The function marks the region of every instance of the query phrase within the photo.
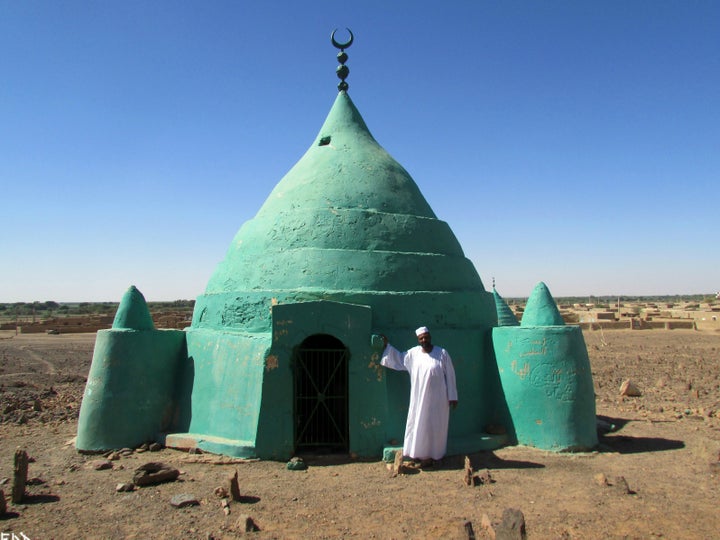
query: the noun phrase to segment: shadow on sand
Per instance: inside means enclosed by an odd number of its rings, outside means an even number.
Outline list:
[[[41,504],[57,502],[60,500],[60,496],[49,494],[26,494],[22,500],[22,504],[26,504],[30,505],[35,504]]]
[[[629,454],[664,451],[681,449],[685,447],[684,441],[655,437],[634,437],[616,433],[631,421],[620,418],[614,418],[603,416],[598,416],[598,436],[599,442],[598,449],[602,452],[617,452],[623,454]]]
[[[493,451],[484,451],[467,455],[470,459],[473,469],[477,470],[484,469],[526,469],[545,468],[543,464],[531,461],[511,460],[499,458]],[[464,456],[448,456],[443,459],[440,465],[435,468],[448,470],[457,469],[465,469]]]

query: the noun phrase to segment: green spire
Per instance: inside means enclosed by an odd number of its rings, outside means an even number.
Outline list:
[[[543,282],[539,282],[532,292],[527,302],[522,319],[521,326],[557,326],[565,324],[557,306],[548,288]]]
[[[302,157],[275,187],[259,212],[257,216],[271,215],[276,216],[281,212],[295,212],[312,208],[325,214],[329,208],[353,208],[426,217],[437,219],[415,183],[405,169],[384,150],[373,137],[360,113],[347,93],[340,92],[313,143]]]
[[[497,314],[498,322],[498,326],[517,326],[520,324],[512,311],[502,297],[501,297],[493,286],[493,293]]]
[[[112,327],[114,329],[141,330],[154,330],[154,325],[147,305],[144,297],[140,291],[133,285],[128,288],[123,297],[118,308]]]

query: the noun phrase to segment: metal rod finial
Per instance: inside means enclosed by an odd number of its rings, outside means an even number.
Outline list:
[[[345,80],[349,74],[349,69],[345,64],[348,58],[348,56],[345,49],[350,47],[354,40],[354,36],[352,32],[349,28],[345,28],[349,33],[349,40],[343,44],[336,41],[335,36],[337,29],[333,30],[331,34],[331,41],[334,47],[335,47],[341,51],[337,54],[337,58],[340,64],[336,69],[336,75],[342,80],[338,85],[338,89],[341,91],[347,91],[349,87],[348,83]]]

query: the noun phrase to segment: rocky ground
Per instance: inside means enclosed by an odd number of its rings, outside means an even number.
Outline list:
[[[119,452],[105,457],[78,454],[73,445],[78,411],[94,345],[94,335],[0,335],[0,488],[4,491],[8,510],[0,519],[0,533],[30,539],[125,538],[217,539],[250,536],[258,538],[468,538],[466,523],[470,522],[477,538],[491,538],[490,526],[498,530],[505,510],[513,507],[523,513],[529,538],[717,538],[720,524],[720,334],[680,330],[585,331],[596,391],[598,416],[619,429],[602,437],[596,453],[554,454],[522,446],[469,456],[479,478],[471,488],[464,484],[463,456],[447,458],[438,469],[412,469],[392,478],[385,463],[323,457],[308,459],[307,471],[289,471],[284,463],[232,460],[206,454],[188,454],[168,449]],[[119,485],[132,482],[137,467],[159,461],[179,471],[177,480],[128,491],[116,491]],[[30,458],[25,500],[15,505],[10,498],[15,450],[24,449]],[[637,397],[620,396],[619,388],[629,378],[643,394]],[[230,494],[228,476],[238,472],[240,497],[236,502]],[[177,495],[187,495],[199,504],[178,508],[170,505]],[[259,530],[246,533],[249,523]]]

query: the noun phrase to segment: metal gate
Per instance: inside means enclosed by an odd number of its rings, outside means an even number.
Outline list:
[[[339,452],[348,451],[348,351],[338,339],[328,335],[316,335],[304,340],[296,355],[295,370],[295,451],[326,452]]]

